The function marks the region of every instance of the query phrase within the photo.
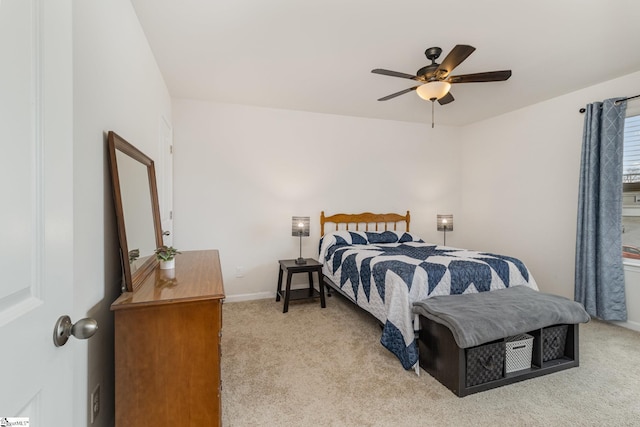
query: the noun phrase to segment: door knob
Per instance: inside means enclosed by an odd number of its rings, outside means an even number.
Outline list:
[[[84,318],[73,324],[69,316],[65,315],[59,318],[56,323],[54,328],[53,337],[55,346],[59,347],[65,344],[71,335],[79,339],[87,339],[93,336],[98,331],[98,325],[96,320],[92,318]]]

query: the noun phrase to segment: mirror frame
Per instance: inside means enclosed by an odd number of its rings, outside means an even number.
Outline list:
[[[108,131],[108,146],[112,183],[113,194],[120,246],[120,253],[124,279],[123,291],[132,292],[137,289],[147,276],[157,267],[159,263],[155,256],[151,256],[132,274],[130,265],[127,261],[129,252],[127,239],[120,181],[116,156],[116,150],[139,162],[147,168],[151,204],[156,247],[163,246],[163,241],[154,161],[134,146],[112,131]]]

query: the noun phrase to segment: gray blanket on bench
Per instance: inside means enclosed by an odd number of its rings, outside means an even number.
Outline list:
[[[451,330],[456,342],[460,348],[468,348],[499,339],[558,324],[567,324],[586,323],[591,319],[581,304],[563,297],[539,292],[524,286],[516,286],[509,288],[486,292],[432,297],[413,304],[413,312],[446,326]]]

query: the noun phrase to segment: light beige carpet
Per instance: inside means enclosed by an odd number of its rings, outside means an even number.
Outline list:
[[[419,378],[413,371],[405,371],[397,359],[379,343],[381,329],[373,319],[340,297],[327,298],[327,307],[321,310],[319,302],[291,302],[288,314],[282,314],[282,301],[264,300],[223,304],[222,368],[223,426],[640,426],[640,333],[602,322],[593,321],[580,327],[580,367],[521,382],[465,397],[460,399],[423,370]]]

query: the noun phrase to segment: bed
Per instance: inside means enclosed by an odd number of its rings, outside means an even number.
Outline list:
[[[318,260],[323,264],[323,280],[326,285],[335,290],[375,317],[382,325],[381,344],[395,355],[405,369],[418,369],[419,356],[416,335],[418,323],[412,310],[414,302],[441,295],[453,295],[497,290],[517,286],[526,286],[538,291],[537,284],[524,263],[514,257],[443,246],[426,242],[410,232],[410,211],[404,215],[392,213],[384,214],[365,213],[325,215],[323,210],[320,217],[321,235]]]

